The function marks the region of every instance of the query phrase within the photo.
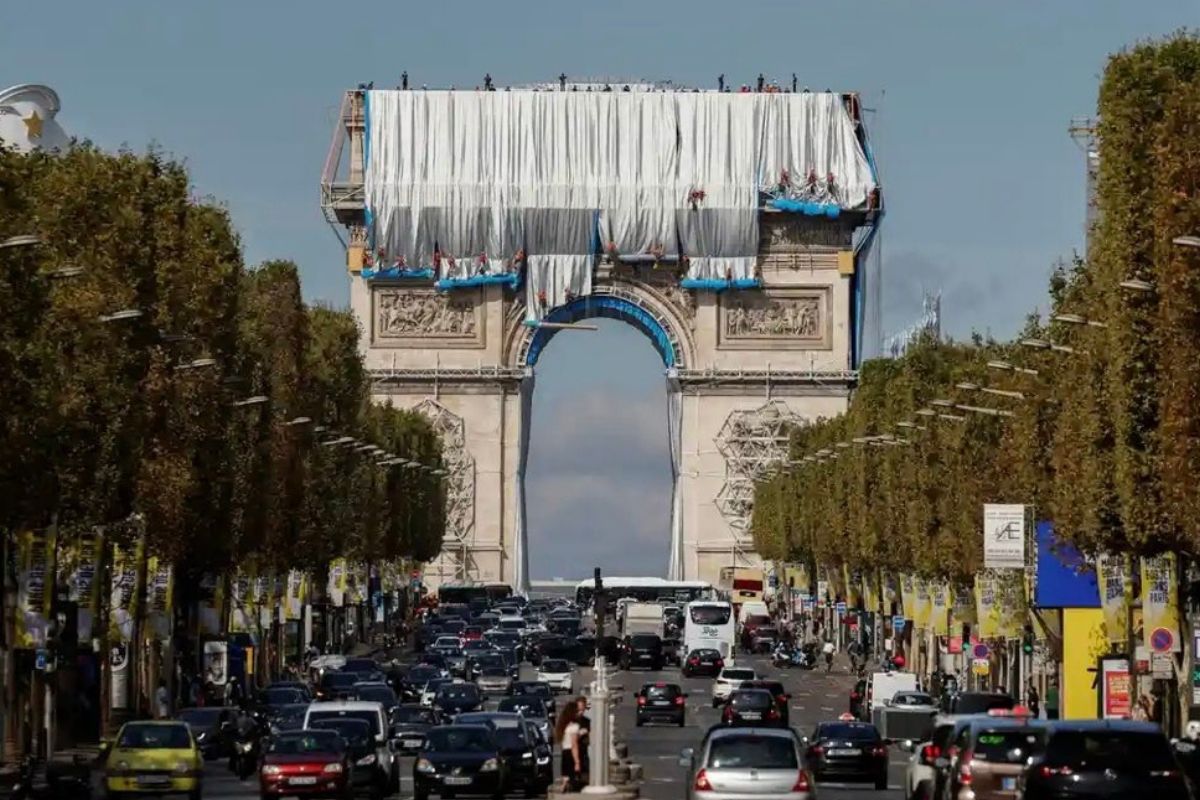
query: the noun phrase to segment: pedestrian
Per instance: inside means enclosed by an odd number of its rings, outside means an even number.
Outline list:
[[[160,679],[158,683],[158,687],[155,692],[155,704],[156,718],[162,720],[170,718],[170,694],[167,688],[165,681]]]
[[[583,760],[581,742],[581,729],[578,719],[578,712],[576,704],[567,704],[556,722],[554,741],[560,746],[561,752],[560,765],[561,791],[578,791],[582,787],[583,773]]]
[[[1151,701],[1148,695],[1144,694],[1139,698],[1137,703],[1132,710],[1131,718],[1140,721],[1149,721],[1152,717],[1152,706]]]
[[[1045,699],[1046,713],[1047,720],[1055,720],[1059,719],[1059,691],[1056,679],[1052,677],[1047,687]]]
[[[579,738],[580,753],[582,761],[581,786],[588,784],[590,776],[590,736],[591,722],[587,714],[589,706],[587,699],[582,696],[578,696],[575,701],[576,712],[576,719],[580,727]]]
[[[1040,696],[1032,679],[1028,683],[1027,698],[1027,705],[1033,718],[1040,718]]]
[[[225,688],[225,705],[230,706],[240,706],[242,698],[242,693],[240,683],[236,676],[230,676]]]
[[[822,648],[822,651],[826,665],[826,672],[831,672],[834,655],[836,648],[832,641],[827,638]]]

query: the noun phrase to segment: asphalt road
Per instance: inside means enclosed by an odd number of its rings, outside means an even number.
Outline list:
[[[624,672],[616,674],[610,684],[625,688],[625,698],[617,708],[617,738],[628,743],[631,760],[642,764],[644,777],[641,796],[650,800],[681,800],[685,795],[686,769],[678,764],[680,750],[697,745],[705,731],[719,720],[720,712],[711,706],[712,679],[706,678],[683,679],[675,667],[660,672]],[[761,676],[781,681],[792,695],[791,726],[803,734],[810,733],[817,722],[834,719],[847,709],[847,698],[853,682],[844,663],[829,674],[820,671],[776,670],[766,658],[738,659],[739,666],[754,666]],[[686,725],[682,728],[668,725],[637,728],[634,723],[635,711],[630,697],[644,682],[665,681],[679,683],[689,695]],[[818,784],[818,792],[823,798],[889,800],[901,800],[905,753],[893,750],[888,791],[876,791],[871,785]],[[240,781],[229,772],[222,761],[207,765],[204,797],[226,800],[258,800],[256,780]],[[412,798],[412,758],[402,760],[401,798]],[[578,694],[591,680],[591,670],[582,669],[577,673],[575,689]],[[523,677],[532,678],[532,672],[527,665],[523,670]]]

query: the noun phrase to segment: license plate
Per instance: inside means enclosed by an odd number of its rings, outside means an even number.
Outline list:
[[[140,785],[150,785],[154,786],[159,785],[166,785],[170,783],[170,777],[165,775],[139,775],[136,782]]]
[[[407,739],[402,741],[402,746],[408,748],[417,748],[422,746],[423,740]]]
[[[316,776],[301,776],[297,777],[293,777],[289,779],[289,785],[315,785],[317,781]]]
[[[444,778],[444,783],[447,785],[469,785],[473,780],[469,777],[464,777],[448,776]]]
[[[1003,791],[1015,791],[1016,787],[1016,777],[1003,777],[1001,783]]]
[[[672,704],[671,701],[663,700],[659,700],[657,701],[652,701],[652,705],[661,707],[665,706],[669,706]]]
[[[758,712],[744,712],[740,715],[745,719],[752,720],[756,720],[761,718],[761,714]]]
[[[858,756],[862,753],[861,749],[855,748],[847,748],[843,749],[832,749],[828,752],[830,756]]]

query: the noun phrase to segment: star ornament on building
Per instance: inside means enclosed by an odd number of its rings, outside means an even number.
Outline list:
[[[39,139],[42,137],[43,129],[43,121],[35,109],[28,118],[22,118],[27,130],[27,135],[30,140]]]

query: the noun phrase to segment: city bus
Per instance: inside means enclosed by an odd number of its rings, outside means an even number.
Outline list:
[[[733,604],[727,601],[704,600],[688,603],[684,609],[683,656],[694,650],[702,648],[717,649],[724,658],[729,658],[734,651],[736,632],[736,618],[733,612]]]
[[[736,605],[747,603],[763,603],[765,580],[763,568],[723,567],[720,573],[719,585],[721,589],[728,591],[731,601]]]
[[[710,583],[703,581],[672,581],[660,578],[642,577],[605,577],[601,580],[607,595],[613,601],[628,597],[641,602],[668,602],[680,604],[702,599],[716,598],[715,590]],[[595,582],[590,579],[579,582],[576,587],[575,596],[577,605],[582,609],[591,608]]]

